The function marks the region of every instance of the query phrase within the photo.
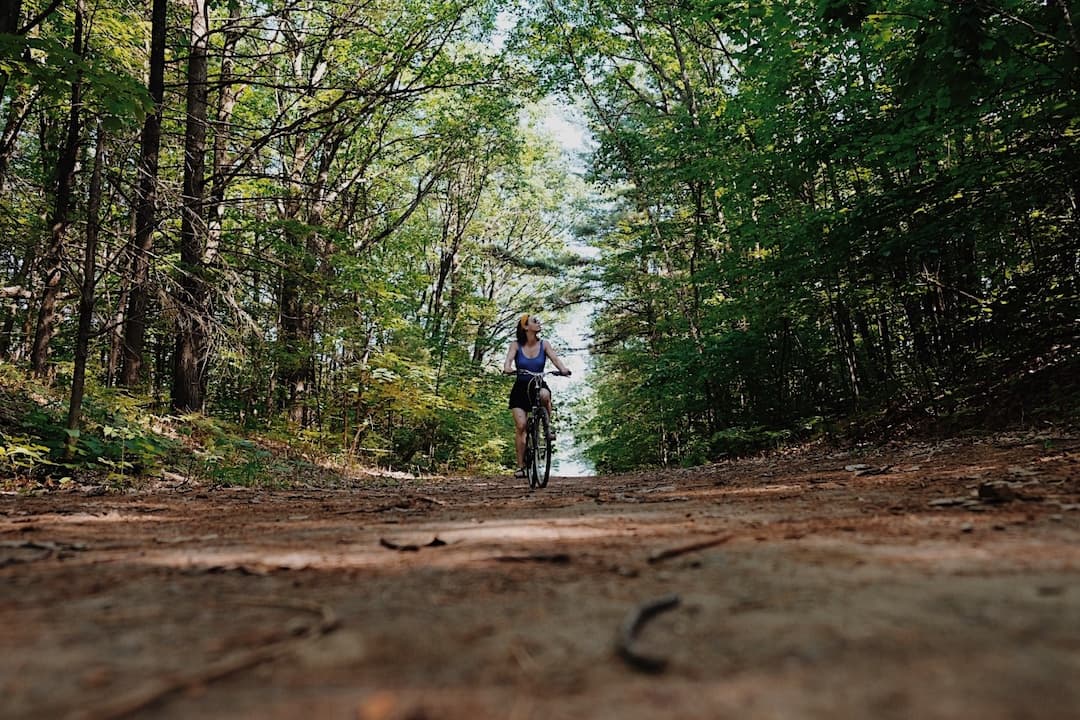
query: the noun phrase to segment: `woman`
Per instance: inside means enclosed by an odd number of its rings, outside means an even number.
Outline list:
[[[516,326],[516,340],[510,344],[504,363],[503,373],[514,374],[519,370],[542,372],[548,359],[557,367],[561,375],[568,376],[572,373],[567,369],[550,344],[539,337],[542,328],[539,318],[524,313]],[[515,438],[517,462],[515,477],[525,478],[524,457],[527,416],[532,404],[533,398],[529,396],[529,375],[519,375],[510,393],[509,404],[514,419],[516,433]],[[551,416],[551,393],[546,383],[541,383],[540,400]]]

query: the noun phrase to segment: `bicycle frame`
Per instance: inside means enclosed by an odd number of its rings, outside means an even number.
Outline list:
[[[541,401],[540,393],[545,375],[562,375],[556,371],[534,372],[526,370],[517,370],[517,376],[530,378],[528,392],[531,397],[531,406],[527,413],[526,430],[525,466],[530,488],[546,487],[550,475],[551,455],[552,448],[548,412]],[[542,440],[538,436],[542,429],[544,436]]]
[[[529,383],[529,393],[532,398],[531,410],[540,406],[540,391],[542,388],[543,378],[548,375],[558,376],[562,373],[555,371],[550,371],[534,372],[526,370],[516,370],[517,376],[530,378]],[[533,391],[534,387],[536,391],[534,396]]]

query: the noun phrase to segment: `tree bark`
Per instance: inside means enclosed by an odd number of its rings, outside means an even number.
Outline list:
[[[82,79],[79,73],[72,84],[65,142],[56,169],[56,191],[54,209],[50,224],[50,241],[44,269],[44,287],[40,301],[31,356],[31,368],[38,377],[46,375],[49,346],[54,335],[57,319],[56,304],[61,290],[62,268],[65,235],[70,219],[74,189],[81,128],[82,94]],[[76,56],[83,58],[84,0],[78,0],[75,9],[73,51]]]
[[[17,34],[20,28],[20,24],[22,12],[22,0],[8,0],[0,4],[0,33],[7,34]],[[6,91],[9,77],[6,72],[0,71],[0,98]]]
[[[24,87],[17,87],[14,91],[8,106],[8,113],[0,140],[0,192],[6,187],[10,163],[16,151],[19,138],[26,120],[34,108],[34,102],[41,93]]]
[[[0,33],[11,34],[15,34],[18,32],[21,15],[22,0],[11,0],[0,4]]]
[[[67,432],[64,455],[67,460],[73,459],[77,443],[85,386],[86,369],[96,296],[96,265],[100,227],[100,211],[102,203],[102,171],[105,155],[105,133],[98,127],[95,154],[87,208],[87,226],[78,314],[78,329],[76,341],[72,382],[66,428]]]
[[[292,138],[293,145],[291,154],[285,155],[287,176],[282,179],[290,189],[282,207],[282,218],[289,222],[284,234],[288,246],[297,257],[283,269],[280,315],[281,336],[284,356],[280,362],[280,375],[283,388],[288,394],[286,401],[286,413],[290,422],[300,425],[306,424],[306,399],[313,382],[312,314],[309,299],[315,290],[313,282],[316,267],[312,233],[310,229],[299,231],[294,224],[302,221],[302,214],[306,204],[306,194],[303,180],[309,156],[306,137],[298,135]]]
[[[231,174],[225,171],[229,163],[228,148],[230,135],[229,130],[240,90],[234,86],[236,79],[234,72],[236,48],[242,34],[235,29],[226,31],[221,56],[220,75],[218,81],[220,88],[219,99],[214,122],[214,140],[212,154],[212,179],[205,216],[208,224],[207,243],[204,255],[204,263],[213,264],[219,250],[224,218],[224,201]],[[229,27],[234,29],[241,17],[239,3],[230,8]]]
[[[28,240],[18,271],[13,279],[12,287],[21,293],[25,293],[28,305],[25,313],[21,313],[17,307],[5,312],[0,331],[0,357],[11,358],[15,323],[20,314],[24,317],[30,315],[29,301],[32,297],[31,291],[25,288],[26,280],[30,277],[37,260],[37,244]]]
[[[152,0],[152,21],[148,89],[154,104],[154,112],[147,114],[142,131],[140,157],[138,168],[138,194],[129,296],[124,321],[122,352],[123,358],[119,384],[128,387],[139,385],[143,378],[147,310],[149,303],[149,272],[157,210],[157,190],[163,104],[167,11],[167,0]]]
[[[207,289],[205,284],[203,259],[207,229],[203,205],[205,185],[205,156],[207,128],[208,14],[206,0],[190,0],[191,15],[191,33],[187,79],[186,118],[180,249],[178,306],[171,400],[173,409],[180,412],[197,412],[202,410],[205,399],[206,379],[205,372],[208,359],[208,342]]]
[[[288,231],[289,244],[301,256],[297,265],[284,269],[280,310],[281,314],[280,320],[284,357],[280,362],[280,374],[282,383],[288,395],[286,411],[289,421],[301,425],[306,423],[306,400],[314,379],[313,350],[313,324],[312,311],[304,297],[314,290],[312,279],[315,269],[315,257],[310,241],[306,243],[299,233]]]

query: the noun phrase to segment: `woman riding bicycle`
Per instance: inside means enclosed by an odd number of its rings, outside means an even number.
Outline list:
[[[571,371],[567,369],[548,341],[540,339],[541,323],[539,319],[528,314],[523,314],[516,327],[516,340],[510,344],[502,369],[505,374],[516,374],[519,370],[535,373],[542,373],[549,358],[562,375],[570,375]],[[515,438],[517,462],[515,477],[525,477],[525,437],[528,413],[532,406],[534,398],[530,396],[530,376],[519,374],[510,394],[509,401],[515,424]],[[551,416],[551,393],[546,383],[540,382],[540,401]]]

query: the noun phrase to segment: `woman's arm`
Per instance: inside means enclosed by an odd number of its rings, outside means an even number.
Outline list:
[[[547,356],[563,375],[571,375],[571,371],[567,369],[558,356],[552,345],[546,340],[544,340],[545,348]]]
[[[505,374],[514,374],[515,372],[513,365],[518,347],[517,341],[513,341],[510,345],[505,359],[502,372]]]

